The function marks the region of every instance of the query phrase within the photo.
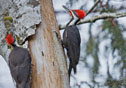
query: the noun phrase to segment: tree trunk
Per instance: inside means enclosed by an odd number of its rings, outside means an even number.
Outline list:
[[[40,0],[41,9],[41,13],[42,21],[38,26],[36,30],[36,32],[34,36],[33,35],[29,41],[29,47],[32,59],[33,66],[32,67],[32,73],[31,88],[70,88],[69,81],[69,79],[67,69],[66,61],[64,52],[60,42],[57,37],[56,33],[57,31],[59,35],[59,29],[57,25],[56,19],[53,7],[52,2],[51,0]]]

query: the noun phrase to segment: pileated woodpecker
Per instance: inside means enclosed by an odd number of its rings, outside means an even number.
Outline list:
[[[16,83],[16,88],[30,88],[30,84],[29,82],[30,78],[31,64],[31,57],[28,50],[24,48],[19,47],[14,44],[15,40],[13,36],[11,35],[13,34],[8,34],[6,38],[7,45],[8,44],[12,46],[13,46],[13,50],[11,52],[9,56],[9,65],[11,73],[12,76]]]
[[[63,34],[63,45],[65,49],[66,47],[68,57],[70,62],[69,67],[69,71],[68,69],[69,78],[72,70],[72,68],[75,74],[76,72],[76,67],[79,61],[80,53],[80,47],[81,39],[79,31],[77,27],[76,26],[77,22],[81,19],[83,19],[86,15],[86,13],[82,10],[70,10],[64,6],[63,6],[70,14],[72,17],[72,19],[70,20],[66,26],[66,27]],[[74,24],[74,25],[69,26],[69,25],[72,21],[74,19],[74,15],[75,16],[78,18]]]
[[[73,67],[74,73],[76,73],[76,67],[79,61],[80,53],[80,46],[81,40],[78,28],[74,25],[70,25],[72,26],[67,26],[64,31],[63,36],[63,45],[65,49],[66,47],[68,57],[70,62],[69,67],[69,71],[68,72],[70,77],[70,75]]]

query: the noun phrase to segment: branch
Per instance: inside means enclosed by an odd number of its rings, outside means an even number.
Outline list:
[[[76,24],[79,25],[85,23],[94,22],[100,19],[114,18],[126,17],[124,16],[126,16],[126,12],[122,12],[124,13],[104,13],[97,16],[94,16],[94,17],[82,20],[81,20]],[[64,25],[60,25],[60,30],[64,29],[66,26]]]
[[[97,0],[96,2],[92,7],[86,14],[87,16],[91,11],[92,13],[92,11],[97,5],[100,1],[101,0]]]

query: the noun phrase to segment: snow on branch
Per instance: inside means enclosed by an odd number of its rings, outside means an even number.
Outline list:
[[[124,13],[105,13],[95,16],[94,17],[82,20],[80,20],[80,23],[79,21],[77,25],[83,24],[86,23],[94,22],[101,19],[114,18],[126,17],[126,12],[122,12]],[[65,25],[61,25],[60,28],[61,31],[63,29],[67,26]]]

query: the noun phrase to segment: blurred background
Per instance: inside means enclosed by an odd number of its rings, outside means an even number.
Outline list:
[[[77,74],[72,73],[71,78],[71,88],[126,88],[126,24],[125,26],[126,21],[126,17],[121,17],[123,18],[112,18],[101,20],[97,20],[96,22],[92,23],[88,23],[82,24],[77,26],[79,29],[81,36],[81,53],[79,65],[77,67]],[[55,11],[58,24],[59,25],[65,25],[71,19],[69,15],[62,7],[62,5],[64,5],[71,9],[81,9],[87,12],[94,4],[97,0],[53,0],[53,4]],[[102,13],[106,13],[110,12],[113,13],[122,12],[126,12],[126,0],[101,0],[99,4],[96,7],[85,19],[94,17]],[[61,30],[61,36],[64,30]]]

